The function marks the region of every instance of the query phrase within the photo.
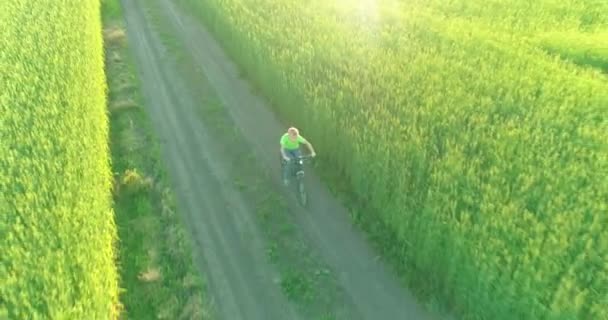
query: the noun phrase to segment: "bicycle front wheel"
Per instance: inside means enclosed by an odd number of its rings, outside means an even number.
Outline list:
[[[307,204],[307,194],[305,189],[304,182],[303,180],[299,180],[298,183],[298,192],[300,204],[305,207]]]

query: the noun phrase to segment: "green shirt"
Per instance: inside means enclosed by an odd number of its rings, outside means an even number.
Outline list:
[[[281,137],[280,142],[281,146],[286,149],[290,150],[294,150],[299,148],[300,143],[307,143],[306,139],[300,135],[297,138],[295,142],[290,139],[288,133],[286,133]]]

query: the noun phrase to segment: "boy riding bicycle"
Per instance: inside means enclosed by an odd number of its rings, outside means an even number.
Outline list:
[[[287,186],[289,183],[289,176],[291,160],[297,158],[301,156],[300,147],[301,143],[302,144],[306,145],[310,152],[312,157],[316,157],[316,153],[313,147],[304,137],[299,134],[299,130],[294,127],[290,127],[285,134],[284,133],[280,140],[281,149],[281,155],[284,161],[282,166],[283,178],[284,185]]]

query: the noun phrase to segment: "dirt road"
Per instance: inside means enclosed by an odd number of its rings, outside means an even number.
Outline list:
[[[219,318],[231,320],[244,319],[307,319],[279,285],[282,274],[268,259],[266,234],[259,227],[254,206],[234,183],[235,174],[229,164],[234,162],[226,148],[249,148],[255,156],[260,173],[267,172],[276,186],[280,186],[279,165],[277,160],[278,140],[285,128],[273,114],[264,99],[255,95],[246,81],[241,78],[235,66],[204,27],[170,0],[146,0],[160,7],[165,24],[172,27],[162,30],[187,49],[182,53],[190,58],[190,68],[205,75],[211,88],[194,88],[175,66],[172,55],[155,30],[152,19],[147,15],[143,0],[123,0],[128,35],[136,58],[148,109],[158,135],[163,142],[163,152],[177,196],[178,206],[190,227],[201,269],[208,280]],[[292,198],[287,214],[293,217],[297,232],[302,234],[318,258],[331,268],[333,278],[346,297],[333,302],[336,310],[348,309],[347,313],[336,311],[331,319],[345,313],[344,318],[377,319],[434,319],[422,309],[408,291],[400,287],[398,280],[378,259],[361,232],[352,227],[347,211],[331,194],[318,177],[309,169],[308,187],[312,201],[307,211],[298,207]],[[246,145],[226,145],[201,119],[197,90],[208,90],[220,99],[222,108],[230,115],[243,137],[249,140]]]

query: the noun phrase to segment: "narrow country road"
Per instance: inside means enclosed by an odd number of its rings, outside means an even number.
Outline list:
[[[149,1],[162,8],[163,20],[172,27],[164,30],[185,47],[193,62],[192,69],[202,72],[242,133],[263,169],[271,172],[273,181],[279,184],[278,141],[285,128],[273,114],[264,99],[255,95],[246,80],[241,79],[234,64],[204,27],[171,0],[123,0],[128,35],[140,75],[147,109],[155,127],[157,136],[163,141],[163,154],[177,197],[178,207],[188,224],[194,241],[193,245],[201,270],[206,275],[219,318],[228,320],[251,319],[269,320],[278,319],[305,319],[277,284],[280,274],[267,257],[264,233],[256,226],[254,209],[233,182],[227,154],[224,149],[232,146],[224,146],[201,121],[193,88],[174,66],[170,52],[164,45],[145,9],[145,2]],[[361,319],[437,319],[428,315],[385,265],[378,259],[362,233],[352,226],[346,209],[337,201],[314,173],[309,171],[310,208],[306,210],[293,205],[288,214],[294,215],[298,230],[310,240],[310,244],[333,270],[337,282],[347,295],[352,315]]]

